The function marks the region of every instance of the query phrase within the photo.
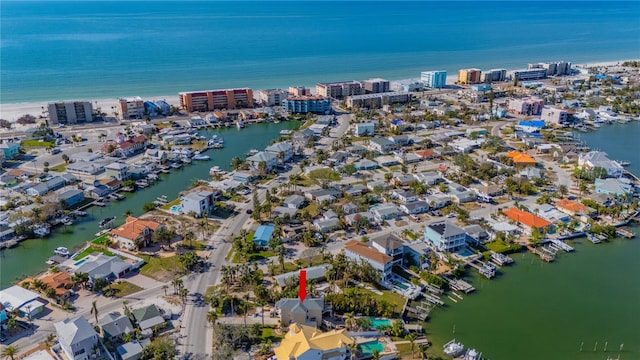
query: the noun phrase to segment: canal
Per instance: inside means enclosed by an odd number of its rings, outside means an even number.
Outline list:
[[[229,165],[232,158],[236,156],[243,157],[251,149],[263,149],[280,136],[280,131],[286,129],[296,129],[301,123],[293,121],[285,121],[277,124],[273,123],[252,124],[242,129],[230,128],[203,130],[199,133],[210,138],[214,133],[223,138],[225,142],[223,149],[212,149],[205,153],[211,157],[211,161],[193,161],[191,165],[185,165],[182,169],[174,170],[169,174],[160,175],[161,181],[150,187],[128,195],[126,200],[118,202],[112,201],[105,207],[93,207],[87,210],[88,215],[72,226],[66,227],[68,232],[63,228],[57,228],[49,238],[28,240],[22,242],[15,248],[0,251],[0,288],[6,288],[18,279],[36,274],[47,269],[46,260],[52,255],[55,248],[61,246],[67,247],[70,252],[82,246],[100,230],[98,226],[99,221],[110,216],[116,216],[115,225],[123,223],[125,211],[130,210],[134,216],[142,215],[143,204],[154,201],[159,195],[166,195],[170,200],[178,197],[180,191],[186,190],[195,179],[209,179],[209,169],[216,165],[226,170],[230,170]]]
[[[555,262],[550,264],[528,254],[515,256],[516,264],[503,270],[501,275],[492,281],[473,275],[469,279],[478,290],[457,303],[448,302],[446,308],[435,310],[427,324],[427,336],[439,350],[444,343],[454,338],[483,352],[485,357],[493,360],[512,359],[555,359],[604,360],[608,357],[624,359],[640,359],[640,282],[637,277],[640,272],[640,236],[632,239],[616,239],[596,246],[584,238],[574,241],[575,253],[558,256]],[[640,122],[605,125],[597,131],[579,134],[591,149],[608,152],[610,159],[631,161],[630,171],[640,175],[640,153],[637,141],[640,134]],[[640,226],[630,229],[640,235]],[[623,343],[623,352],[619,351]]]

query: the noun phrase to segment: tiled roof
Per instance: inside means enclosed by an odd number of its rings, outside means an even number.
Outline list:
[[[392,257],[380,252],[379,252],[363,243],[355,240],[351,240],[345,244],[344,248],[348,251],[355,253],[364,258],[366,258],[381,264],[386,264],[392,261],[393,259]]]
[[[161,224],[151,220],[144,219],[140,219],[135,217],[129,216],[124,224],[117,228],[113,229],[110,233],[114,235],[120,236],[127,239],[134,240],[143,235],[145,228],[155,231]]]
[[[527,154],[516,151],[511,151],[506,154],[506,156],[513,159],[514,163],[521,164],[534,164],[537,162],[534,158]]]
[[[586,212],[590,209],[588,207],[584,205],[574,201],[567,199],[562,199],[555,203],[556,207],[565,209],[569,211],[576,212]]]
[[[539,228],[543,228],[552,224],[550,222],[542,218],[528,212],[523,211],[514,207],[503,211],[504,215],[517,222],[529,227]]]

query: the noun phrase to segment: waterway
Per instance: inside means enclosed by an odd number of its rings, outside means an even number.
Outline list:
[[[640,238],[618,239],[595,246],[585,239],[577,239],[573,245],[577,248],[574,253],[559,256],[554,263],[548,264],[529,254],[515,255],[516,265],[502,270],[502,275],[491,281],[472,274],[469,279],[478,290],[457,303],[448,303],[445,309],[434,311],[427,325],[428,337],[440,350],[444,343],[454,338],[483,352],[486,357],[493,360],[510,359],[555,359],[604,360],[608,357],[624,359],[640,359],[640,282],[637,277],[640,272]],[[607,152],[611,159],[631,161],[630,171],[640,174],[640,154],[637,140],[640,133],[640,123],[605,125],[597,131],[579,134],[590,148]],[[636,226],[630,230],[640,235],[640,227]],[[623,351],[618,351],[623,343]]]
[[[103,208],[99,207],[89,208],[87,216],[80,222],[72,226],[66,227],[69,232],[65,232],[63,228],[55,229],[53,234],[47,239],[34,239],[21,242],[18,247],[0,251],[0,288],[5,288],[9,286],[17,279],[44,271],[47,267],[45,261],[52,255],[55,248],[61,246],[67,247],[71,251],[80,247],[93,238],[96,233],[100,230],[98,226],[99,221],[110,216],[116,216],[116,226],[124,222],[124,214],[128,209],[136,216],[141,215],[143,204],[154,201],[161,195],[166,195],[168,199],[174,199],[178,197],[180,191],[186,190],[195,179],[209,179],[209,168],[216,165],[228,171],[231,159],[236,156],[243,157],[250,149],[263,149],[280,136],[279,132],[284,129],[296,129],[300,122],[288,122],[252,124],[243,129],[229,128],[199,131],[201,134],[209,137],[216,133],[225,140],[225,147],[221,149],[209,150],[206,154],[211,156],[212,161],[193,161],[191,165],[186,165],[180,170],[175,170],[168,174],[160,175],[161,180],[151,187],[129,195],[127,199],[119,202],[113,201]]]

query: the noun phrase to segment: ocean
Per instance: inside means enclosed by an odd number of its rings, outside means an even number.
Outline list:
[[[494,68],[523,68],[530,62],[561,60],[577,63],[640,58],[640,8],[637,2],[535,2],[517,1],[481,2],[365,2],[249,1],[235,2],[203,1],[194,2],[150,1],[113,2],[1,1],[0,6],[0,100],[2,104],[69,99],[97,99],[133,96],[171,95],[183,91],[235,87],[267,88],[376,77],[392,79],[418,78],[420,71],[445,69],[451,74],[463,67]]]

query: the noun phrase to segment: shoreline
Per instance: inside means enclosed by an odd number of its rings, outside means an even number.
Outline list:
[[[14,124],[18,118],[26,114],[30,114],[37,117],[41,116],[44,107],[48,102],[60,100],[59,99],[46,101],[10,103],[0,103],[0,119],[5,119]],[[81,97],[67,100],[87,100],[92,102],[95,106],[103,109],[107,109],[107,114],[109,114],[112,106],[117,106],[117,98],[110,98],[88,99]],[[637,59],[622,59],[616,60],[573,64],[572,67],[577,68],[603,67],[614,66],[626,61],[633,61]],[[161,99],[167,101],[170,105],[179,106],[178,92],[183,90],[179,90],[173,95],[162,95],[146,96],[142,99],[152,100],[153,99],[157,100]],[[393,79],[388,79],[391,83],[396,84],[408,81],[420,80],[418,76],[417,78]],[[457,74],[452,73],[447,75],[446,83],[452,86],[457,79]],[[24,126],[15,124],[17,131]],[[5,129],[0,129],[0,133],[8,131]]]

